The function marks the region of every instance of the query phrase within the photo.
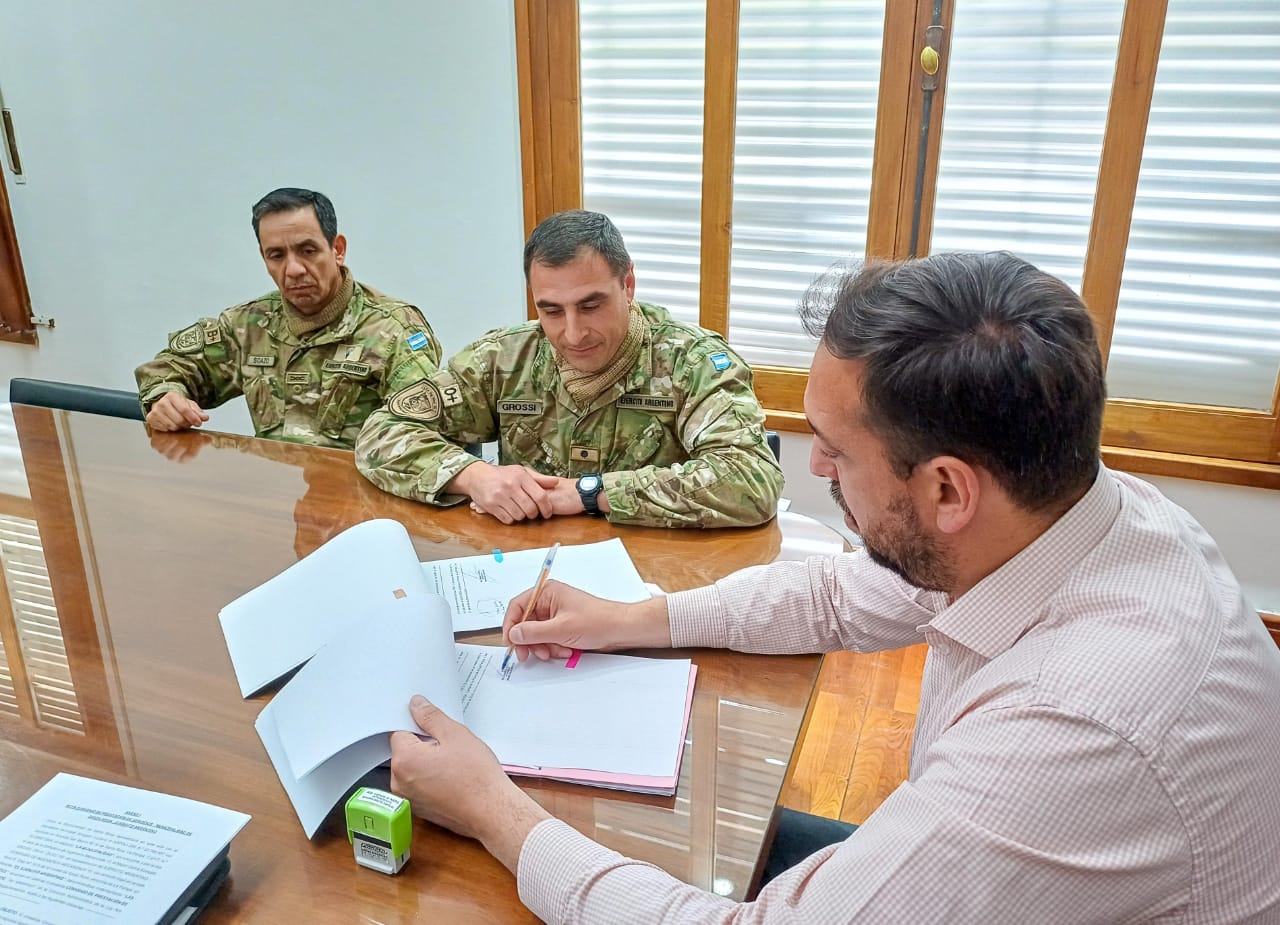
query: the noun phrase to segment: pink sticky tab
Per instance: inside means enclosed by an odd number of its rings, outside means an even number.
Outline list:
[[[576,667],[580,659],[582,654],[581,650],[576,650],[576,648],[566,662],[564,667],[567,669],[571,669]]]

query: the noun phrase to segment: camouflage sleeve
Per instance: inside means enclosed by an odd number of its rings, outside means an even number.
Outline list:
[[[169,345],[152,360],[140,365],[135,371],[140,401],[145,411],[166,392],[176,391],[195,401],[202,408],[212,408],[242,394],[239,376],[239,349],[226,313],[218,318],[205,318],[170,336]]]
[[[631,471],[606,473],[603,478],[611,522],[662,527],[709,527],[752,526],[766,522],[774,516],[783,481],[782,472],[765,439],[763,411],[753,391],[750,367],[717,338],[695,344],[673,377],[675,387],[686,392],[677,423],[689,461],[665,467],[650,466]]]
[[[458,444],[492,441],[498,437],[490,392],[497,344],[484,338],[456,354],[443,369],[405,383],[365,423],[356,441],[355,456],[357,469],[378,488],[401,497],[443,506],[460,503],[465,497],[444,493],[445,484],[477,459]]]
[[[419,310],[412,306],[406,305],[393,314],[400,327],[391,336],[391,344],[384,366],[384,374],[378,390],[384,403],[395,393],[436,372],[439,368],[442,357],[442,349],[434,333]]]

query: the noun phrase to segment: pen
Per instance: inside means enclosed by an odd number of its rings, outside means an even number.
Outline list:
[[[528,619],[533,612],[536,602],[547,579],[555,556],[561,544],[557,541],[549,550],[534,588],[533,593],[519,622],[523,622]],[[500,670],[506,670],[514,651],[514,644],[510,644],[504,656]]]

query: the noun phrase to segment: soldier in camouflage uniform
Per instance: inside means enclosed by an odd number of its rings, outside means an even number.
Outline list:
[[[526,245],[523,263],[540,320],[487,334],[454,356],[446,367],[393,395],[385,408],[372,414],[357,439],[356,467],[377,486],[400,496],[443,506],[471,497],[474,507],[507,523],[528,518],[600,512],[616,523],[672,527],[746,526],[767,522],[775,513],[783,475],[764,438],[764,414],[752,390],[750,369],[717,334],[673,319],[664,308],[634,302],[635,272],[618,231],[604,215],[574,210],[552,216],[536,228]],[[480,461],[454,443],[499,441],[499,466]]]
[[[140,398],[152,431],[175,431],[198,426],[209,418],[204,410],[245,394],[256,436],[351,450],[366,419],[388,396],[438,369],[441,348],[418,309],[355,281],[344,264],[346,241],[338,232],[333,206],[324,194],[286,187],[269,194],[253,207],[253,225],[268,272],[279,288],[274,292],[224,311],[218,318],[206,318],[171,336],[168,348],[136,370]]]

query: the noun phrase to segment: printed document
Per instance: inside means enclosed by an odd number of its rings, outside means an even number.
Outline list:
[[[453,643],[447,603],[442,597],[428,596],[408,610],[388,606],[367,614],[356,633],[323,647],[264,707],[255,726],[308,835],[312,836],[330,809],[360,775],[390,757],[387,733],[397,730],[417,732],[407,704],[414,693],[423,695],[486,742],[509,771],[649,792],[675,792],[693,688],[693,667],[689,660],[643,658],[587,652],[569,660],[530,661],[501,672],[504,648]]]
[[[466,632],[501,627],[509,600],[533,586],[549,549],[541,548],[421,563],[432,591],[444,597],[450,604],[455,632]],[[620,539],[614,539],[590,544],[561,546],[549,577],[604,599],[622,602],[634,602],[648,599],[650,595]]]
[[[11,925],[97,925],[161,921],[251,817],[246,814],[179,797],[60,773],[0,822],[0,924]]]
[[[242,695],[247,697],[302,664],[331,639],[361,624],[370,611],[391,603],[420,602],[425,596],[439,594],[449,601],[453,633],[500,627],[509,600],[535,583],[546,548],[420,563],[406,528],[396,521],[378,518],[351,527],[275,577],[225,606],[218,615]],[[620,538],[603,542],[560,548],[551,577],[606,599],[629,602],[643,600],[650,596]]]

